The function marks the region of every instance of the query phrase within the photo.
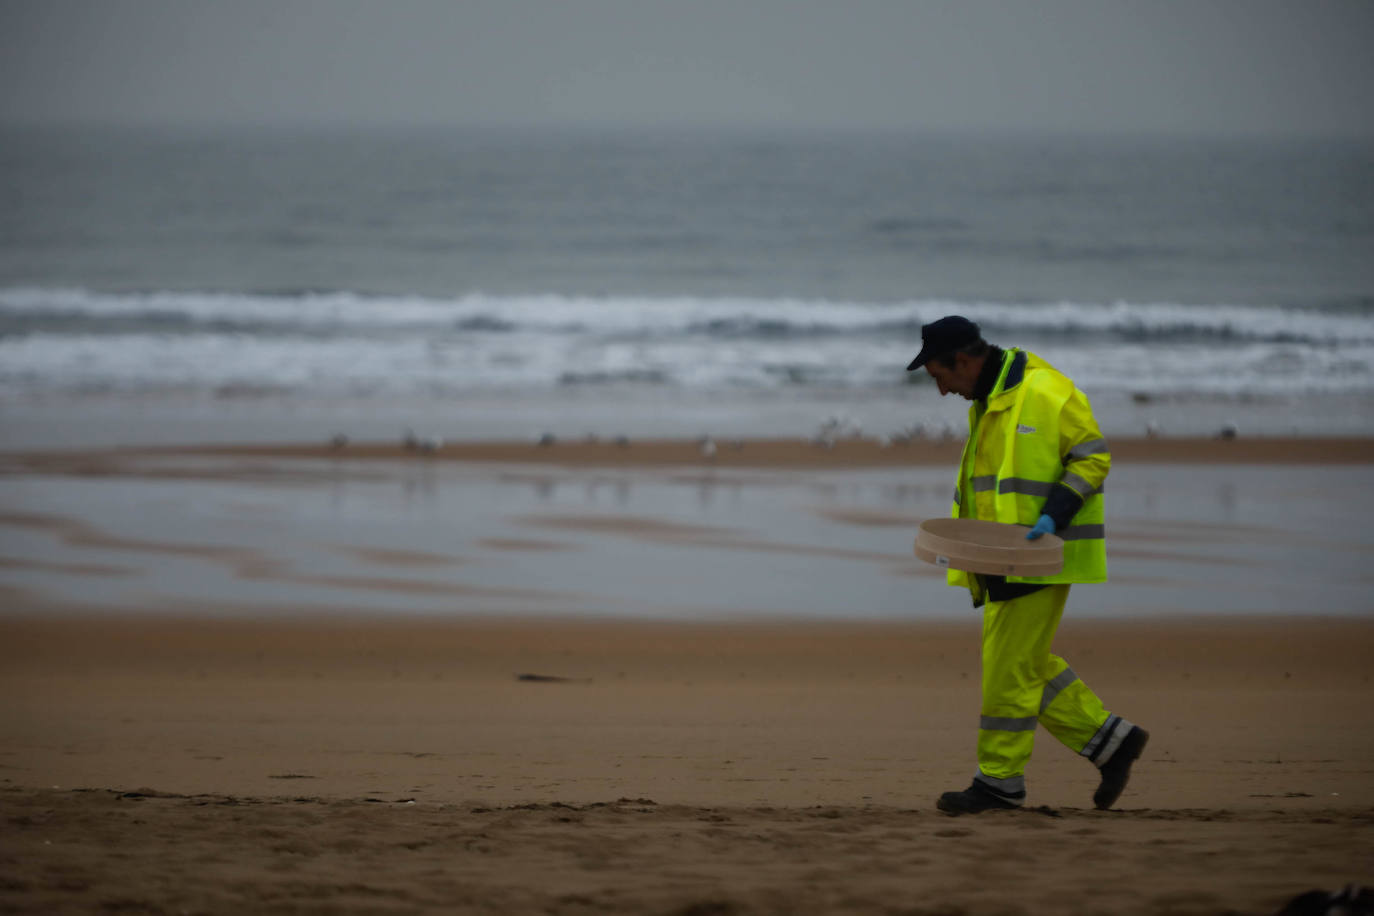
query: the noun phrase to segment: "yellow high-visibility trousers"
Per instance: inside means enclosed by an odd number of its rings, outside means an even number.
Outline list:
[[[979,771],[975,778],[1011,802],[1025,798],[1024,770],[1031,756],[1036,726],[1043,725],[1058,741],[1101,767],[1133,726],[1129,722],[1108,712],[1099,698],[1074,673],[1066,661],[1049,651],[1068,598],[1070,585],[1051,585],[1010,601],[985,603],[982,639],[982,705],[977,750]]]

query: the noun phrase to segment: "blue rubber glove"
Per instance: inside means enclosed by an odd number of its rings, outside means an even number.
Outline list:
[[[1038,539],[1047,533],[1054,533],[1056,529],[1055,521],[1047,514],[1042,514],[1039,519],[1026,536],[1026,540],[1034,540]]]

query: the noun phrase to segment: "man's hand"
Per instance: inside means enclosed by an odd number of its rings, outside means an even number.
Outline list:
[[[1056,529],[1055,521],[1047,514],[1042,514],[1039,519],[1026,536],[1026,540],[1034,540],[1038,539],[1047,533],[1054,533]]]

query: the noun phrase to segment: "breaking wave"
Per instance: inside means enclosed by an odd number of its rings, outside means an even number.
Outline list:
[[[979,322],[990,341],[1033,348],[1088,388],[1180,390],[1218,394],[1266,393],[1302,386],[1309,390],[1374,390],[1374,326],[1368,306],[1339,310],[1157,303],[1082,303],[1028,304],[931,300],[882,303],[747,298],[519,296],[388,297],[321,291],[234,293],[175,292],[111,293],[74,289],[13,288],[0,290],[0,383],[7,394],[40,391],[117,391],[175,388],[222,390],[242,386],[274,392],[432,394],[484,388],[637,385],[711,389],[827,386],[844,388],[889,387],[906,383],[905,364],[920,345],[920,325],[946,314],[963,314]]]

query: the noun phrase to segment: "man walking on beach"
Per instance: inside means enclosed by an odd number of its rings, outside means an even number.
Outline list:
[[[943,395],[955,393],[972,402],[952,515],[1027,526],[1029,540],[1054,532],[1065,540],[1063,572],[1052,576],[1008,577],[948,571],[948,584],[970,589],[975,607],[983,607],[981,719],[977,745],[978,770],[969,789],[942,793],[936,807],[951,815],[1019,807],[1026,798],[1024,770],[1030,758],[1037,724],[1099,768],[1101,782],[1092,799],[1098,808],[1109,808],[1125,789],[1131,766],[1148,742],[1148,732],[1105,709],[1101,701],[1050,648],[1072,584],[1106,581],[1105,531],[1102,485],[1110,467],[1110,454],[1085,397],[1069,379],[1032,353],[1013,348],[1005,350],[984,341],[978,325],[961,316],[949,316],[922,327],[923,346],[907,371],[925,367]]]

